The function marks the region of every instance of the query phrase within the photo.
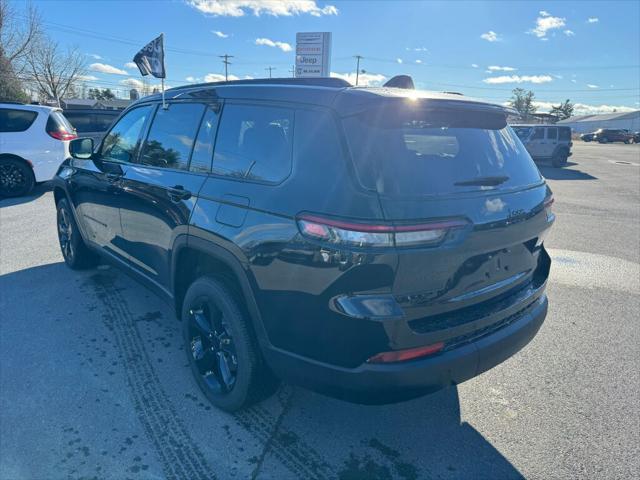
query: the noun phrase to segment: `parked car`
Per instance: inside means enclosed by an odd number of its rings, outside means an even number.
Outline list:
[[[197,383],[212,404],[229,411],[240,409],[272,392],[278,378],[341,398],[362,403],[382,403],[412,398],[469,379],[497,365],[525,346],[542,326],[548,306],[545,288],[551,263],[543,242],[554,220],[551,190],[507,122],[504,107],[458,96],[395,88],[353,88],[341,79],[250,80],[172,88],[166,92],[167,109],[158,95],[147,96],[126,109],[95,151],[90,138],[71,142],[71,158],[62,165],[53,183],[60,245],[67,266],[76,269],[94,265],[98,255],[126,270],[171,302],[182,323],[186,356]]]
[[[631,143],[633,138],[633,134],[627,130],[621,129],[599,129],[594,133],[593,140],[601,143],[605,143],[622,142],[626,144]]]
[[[75,131],[63,115],[61,109],[46,106],[0,103],[0,196],[20,196],[29,193],[36,183],[51,180],[61,163],[69,154],[68,146],[70,140],[77,138]]]
[[[593,141],[596,134],[596,132],[593,132],[589,133],[581,134],[580,137],[581,140],[587,142]]]
[[[96,145],[101,141],[103,136],[115,120],[119,117],[120,111],[116,110],[86,109],[69,109],[64,111],[65,116],[76,130],[80,137],[91,137]]]
[[[571,148],[573,144],[571,137],[571,127],[548,125],[512,125],[512,127],[520,139],[531,156],[535,160],[551,160],[553,167],[561,167],[567,164],[568,157],[572,155]]]

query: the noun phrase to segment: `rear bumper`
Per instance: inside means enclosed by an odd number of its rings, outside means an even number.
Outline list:
[[[412,398],[463,382],[497,365],[513,355],[530,342],[537,333],[545,319],[548,307],[547,297],[543,294],[521,315],[505,326],[472,342],[430,357],[400,363],[384,365],[363,364],[356,368],[343,368],[315,361],[271,347],[264,352],[267,361],[274,373],[285,380],[331,396],[359,403],[372,404],[388,403]]]

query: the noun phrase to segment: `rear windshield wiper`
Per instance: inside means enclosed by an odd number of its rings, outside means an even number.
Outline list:
[[[483,177],[477,177],[473,179],[456,182],[455,181],[454,186],[496,186],[501,184],[509,180],[511,178],[508,176],[485,176]]]

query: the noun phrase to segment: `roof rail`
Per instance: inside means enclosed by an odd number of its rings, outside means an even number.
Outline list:
[[[174,91],[183,90],[201,87],[235,85],[290,85],[313,86],[317,86],[335,88],[344,88],[353,86],[348,82],[340,78],[328,77],[318,77],[316,78],[270,78],[254,79],[234,80],[218,82],[210,82],[195,84],[184,85],[168,89],[167,92]]]

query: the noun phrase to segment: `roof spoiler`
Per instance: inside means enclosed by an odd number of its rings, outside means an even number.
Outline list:
[[[410,89],[415,89],[415,86],[412,77],[408,75],[396,75],[384,84],[383,87],[395,88]]]

